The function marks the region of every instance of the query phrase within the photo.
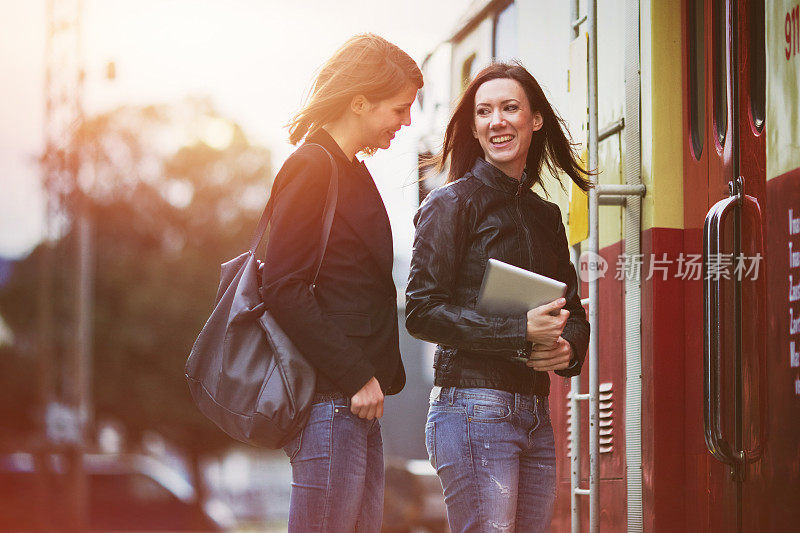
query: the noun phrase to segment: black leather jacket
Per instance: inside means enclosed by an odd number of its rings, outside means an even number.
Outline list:
[[[561,336],[572,345],[574,359],[569,368],[555,372],[565,377],[579,374],[587,351],[590,327],[579,299],[577,278],[569,257],[568,245],[559,206],[543,199],[530,189],[531,178],[524,175],[521,181],[509,177],[480,157],[470,172],[460,179],[430,193],[419,209],[414,220],[416,228],[409,282],[406,294],[406,325],[410,333],[418,338],[438,344],[435,357],[435,385],[451,387],[482,387],[543,396],[549,395],[549,375],[545,372],[537,372],[512,358],[530,354],[531,344],[526,339],[527,316],[487,316],[474,309],[488,258],[495,258],[567,283],[565,308],[571,312]]]

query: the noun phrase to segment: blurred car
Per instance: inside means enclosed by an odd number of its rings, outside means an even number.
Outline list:
[[[382,533],[408,533],[422,530],[434,533],[449,533],[446,510],[441,484],[435,471],[427,460],[389,460],[386,465],[385,482],[384,516]]]
[[[94,531],[226,531],[234,526],[233,514],[219,502],[212,500],[201,508],[195,502],[195,490],[181,475],[152,457],[132,455],[84,455],[84,462],[89,492],[89,530]],[[0,531],[29,531],[44,527],[47,531],[56,524],[63,524],[66,517],[65,503],[68,489],[63,458],[55,455],[46,457],[48,478],[36,475],[34,457],[28,453],[14,453],[0,457]],[[54,501],[43,510],[38,496],[37,482],[46,478]]]

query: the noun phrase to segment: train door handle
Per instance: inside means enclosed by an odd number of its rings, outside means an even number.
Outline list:
[[[721,414],[720,369],[721,359],[720,282],[708,275],[708,266],[709,258],[716,255],[722,247],[722,237],[720,229],[728,217],[735,209],[739,201],[739,196],[732,196],[716,203],[707,214],[704,225],[703,252],[704,310],[704,431],[707,448],[712,455],[721,462],[734,466],[740,463],[740,454],[725,438],[722,432]]]
[[[758,460],[762,454],[766,443],[766,375],[764,346],[759,346],[758,376],[759,384],[759,437],[752,449],[739,451],[725,439],[722,431],[721,414],[720,369],[722,356],[720,339],[722,326],[720,320],[721,316],[720,289],[721,281],[708,275],[709,258],[718,254],[724,248],[721,230],[731,213],[735,213],[737,207],[741,208],[742,219],[748,218],[755,230],[755,248],[760,258],[764,258],[763,237],[763,227],[760,208],[757,199],[743,193],[743,182],[740,178],[732,196],[716,203],[707,214],[704,226],[703,255],[704,305],[704,427],[706,445],[710,453],[721,462],[734,466]],[[757,326],[761,332],[766,330],[765,305],[766,286],[763,275],[755,280],[757,284],[758,307],[756,314],[759,322]]]

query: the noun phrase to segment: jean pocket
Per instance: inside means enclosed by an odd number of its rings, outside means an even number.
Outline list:
[[[303,428],[283,447],[283,450],[289,458],[290,462],[293,461],[300,450],[302,443]]]
[[[430,462],[434,469],[438,468],[437,467],[436,462],[435,439],[435,422],[426,422],[425,431],[425,443]]]
[[[549,398],[544,397],[539,400],[539,409],[538,416],[545,420],[550,420],[551,413],[550,409]]]
[[[470,418],[472,421],[487,422],[499,422],[505,420],[511,413],[511,409],[508,405],[498,404],[491,404],[475,403],[472,407],[472,414]]]

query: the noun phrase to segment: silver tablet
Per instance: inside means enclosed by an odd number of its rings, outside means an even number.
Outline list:
[[[511,315],[525,315],[528,310],[553,301],[563,296],[566,291],[566,284],[539,274],[523,269],[495,259],[489,259],[478,296],[476,309],[483,314],[510,316]]]

